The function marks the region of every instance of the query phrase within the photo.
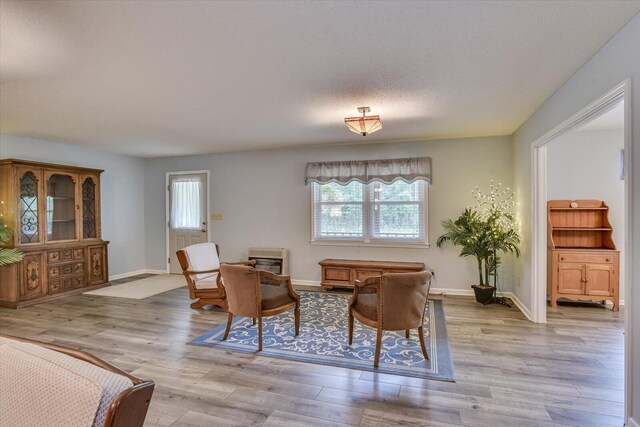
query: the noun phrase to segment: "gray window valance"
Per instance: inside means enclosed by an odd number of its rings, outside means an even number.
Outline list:
[[[347,161],[323,162],[307,163],[305,181],[305,185],[313,182],[324,184],[333,182],[345,185],[354,181],[366,184],[375,181],[382,182],[388,184],[398,180],[410,183],[421,180],[431,183],[431,157],[426,157],[414,158],[379,160]]]

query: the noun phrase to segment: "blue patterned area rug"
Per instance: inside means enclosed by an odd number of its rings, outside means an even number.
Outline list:
[[[279,315],[263,319],[263,351],[258,354],[277,358],[399,375],[448,381],[454,381],[453,366],[448,342],[442,300],[430,300],[425,313],[425,339],[430,359],[423,358],[416,330],[412,330],[410,339],[406,339],[403,331],[398,332],[384,331],[379,368],[373,368],[376,333],[375,329],[364,326],[354,319],[353,346],[348,346],[348,306],[350,295],[329,293],[298,291],[301,298],[301,320],[299,337],[294,335],[293,310]],[[188,344],[257,354],[257,326],[252,326],[252,318],[235,318],[227,341],[222,341],[226,323],[220,325],[197,338]]]

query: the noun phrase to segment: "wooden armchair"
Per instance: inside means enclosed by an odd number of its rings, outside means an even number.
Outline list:
[[[432,273],[428,271],[413,273],[389,273],[381,276],[368,278],[363,281],[356,280],[353,295],[349,305],[349,345],[352,345],[354,317],[367,326],[377,329],[377,334],[374,367],[379,367],[380,351],[383,331],[388,330],[392,331],[405,330],[406,338],[410,338],[410,329],[418,328],[418,336],[424,358],[429,359],[424,339],[423,330],[424,313],[428,299]]]
[[[0,381],[11,393],[0,394],[0,426],[4,420],[12,425],[74,425],[80,417],[86,421],[92,417],[94,426],[115,427],[138,427],[143,425],[154,389],[154,382],[137,378],[88,353],[58,345],[12,336],[0,334]]]
[[[218,245],[213,243],[201,243],[186,247],[176,252],[177,257],[188,285],[190,298],[197,300],[190,305],[191,308],[201,308],[209,304],[217,305],[227,312],[227,305],[224,285],[221,279],[219,258],[220,250]],[[243,261],[235,264],[254,265],[256,261]]]
[[[223,340],[226,340],[229,334],[234,315],[250,317],[258,321],[258,351],[262,351],[262,318],[279,314],[294,308],[295,326],[295,335],[299,335],[300,313],[300,298],[292,288],[290,276],[282,276],[266,271],[257,270],[249,266],[222,264],[220,268],[225,282],[228,307],[228,320]]]

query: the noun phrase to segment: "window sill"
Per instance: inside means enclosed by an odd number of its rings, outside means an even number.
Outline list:
[[[390,248],[417,249],[425,249],[430,248],[430,244],[426,243],[411,243],[389,242],[363,242],[347,241],[315,240],[310,240],[311,245],[324,246],[335,246],[358,247],[367,247]]]

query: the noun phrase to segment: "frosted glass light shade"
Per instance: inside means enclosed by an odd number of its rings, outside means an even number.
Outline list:
[[[382,124],[379,116],[375,115],[376,116],[353,117],[345,118],[345,122],[348,127],[352,132],[360,134],[364,136],[382,129]]]

